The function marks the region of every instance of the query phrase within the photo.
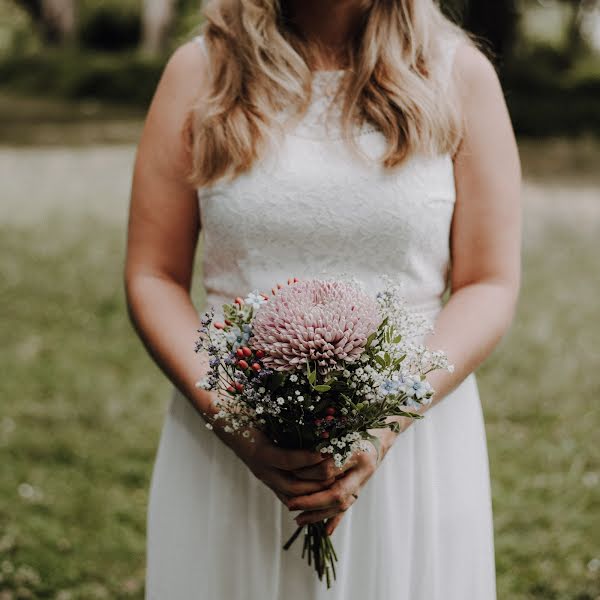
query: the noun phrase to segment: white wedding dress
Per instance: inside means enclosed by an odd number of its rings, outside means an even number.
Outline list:
[[[210,430],[180,393],[174,391],[163,428],[151,484],[148,523],[146,599],[155,600],[493,600],[496,595],[491,501],[485,433],[476,380],[472,375],[401,435],[332,536],[339,557],[337,580],[329,592],[301,557],[301,538],[286,553],[281,547],[296,528],[291,513]],[[269,291],[274,283],[289,279],[340,273],[360,278],[374,293],[381,288],[381,274],[400,276],[410,305],[434,318],[440,309],[449,270],[449,236],[455,198],[453,163],[449,155],[432,158],[414,156],[393,173],[384,172],[377,162],[361,163],[345,146],[337,126],[337,105],[330,98],[342,71],[315,72],[311,107],[301,122],[251,171],[230,183],[221,183],[199,192],[204,243],[203,257],[207,304],[216,306],[254,289]],[[375,159],[385,146],[381,133],[366,125],[356,134],[363,149]],[[450,41],[440,68],[449,73],[455,44]]]

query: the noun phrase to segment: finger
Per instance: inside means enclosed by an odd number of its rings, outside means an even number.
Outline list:
[[[362,477],[360,470],[355,468],[349,471],[326,490],[319,492],[294,498],[289,504],[290,510],[316,511],[331,508],[349,507],[349,496],[353,501],[352,493],[354,493],[360,488]]]
[[[345,513],[342,512],[330,518],[327,522],[325,527],[327,535],[332,535],[335,530],[342,520]]]
[[[300,526],[321,522],[334,517],[345,512],[338,508],[330,508],[328,509],[313,511],[309,511],[302,513],[296,517],[295,522]]]
[[[325,455],[319,452],[313,452],[305,450],[294,450],[282,449],[272,445],[266,445],[261,448],[259,459],[267,464],[286,471],[292,471],[319,464],[327,459]]]
[[[295,476],[301,479],[314,480],[324,480],[338,477],[353,467],[357,464],[357,459],[353,456],[348,459],[342,467],[336,467],[333,458],[330,457],[317,465],[296,470],[293,472]]]
[[[262,478],[265,483],[275,491],[284,495],[291,499],[298,496],[303,496],[313,494],[324,490],[326,487],[323,482],[299,480],[286,472],[271,469],[263,474]]]
[[[333,508],[316,511],[306,511],[297,516],[295,520],[299,526],[302,525],[319,522],[327,520],[326,531],[328,535],[331,535],[343,517],[343,516],[356,501],[358,497],[356,494],[351,494],[347,501],[340,506]]]
[[[298,526],[307,525],[310,523],[319,523],[322,521],[328,521],[325,530],[330,536],[334,528],[330,530],[329,524],[333,519],[337,519],[337,523],[342,520],[345,513],[356,501],[356,496],[351,496],[348,502],[339,507],[322,510],[309,510],[298,515],[295,520]]]

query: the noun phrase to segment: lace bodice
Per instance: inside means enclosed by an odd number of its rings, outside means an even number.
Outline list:
[[[449,154],[435,157],[413,156],[393,172],[387,172],[376,162],[385,145],[383,134],[367,124],[356,132],[359,145],[370,159],[365,162],[355,156],[341,138],[337,120],[340,112],[330,104],[342,71],[315,72],[311,103],[306,114],[250,171],[229,182],[219,182],[211,187],[198,190],[204,241],[203,273],[208,303],[218,306],[223,302],[253,289],[268,292],[275,282],[285,282],[290,277],[352,275],[375,291],[381,288],[381,275],[390,275],[401,280],[408,301],[424,310],[438,308],[446,286],[449,267],[449,238],[455,198],[453,163]]]

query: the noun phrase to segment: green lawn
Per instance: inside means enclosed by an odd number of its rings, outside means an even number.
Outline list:
[[[143,597],[145,514],[148,482],[169,386],[146,356],[127,322],[121,283],[124,235],[118,222],[59,214],[43,222],[0,225],[1,352],[0,357],[0,600],[27,598],[86,599]],[[499,599],[594,600],[600,598],[600,450],[597,433],[600,428],[600,373],[597,240],[600,219],[557,218],[539,222],[534,211],[526,236],[524,285],[517,318],[510,334],[481,371],[479,380],[486,418],[493,483]]]

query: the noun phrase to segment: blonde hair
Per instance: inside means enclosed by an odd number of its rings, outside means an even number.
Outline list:
[[[198,186],[210,185],[222,178],[233,178],[247,171],[265,152],[276,125],[276,114],[283,109],[294,107],[301,116],[310,102],[312,73],[309,67],[316,50],[294,26],[288,16],[286,0],[210,0],[204,11],[203,34],[209,60],[206,89],[188,116],[187,129],[192,166],[190,180]],[[455,97],[447,87],[450,76],[444,56],[444,41],[458,36],[467,39],[465,34],[444,16],[434,0],[366,0],[359,30],[347,49],[349,67],[343,79],[342,128],[345,139],[356,149],[355,137],[352,132],[357,123],[368,121],[381,131],[388,144],[380,162],[389,170],[399,165],[412,153],[434,154],[454,151],[460,138],[461,122]]]

